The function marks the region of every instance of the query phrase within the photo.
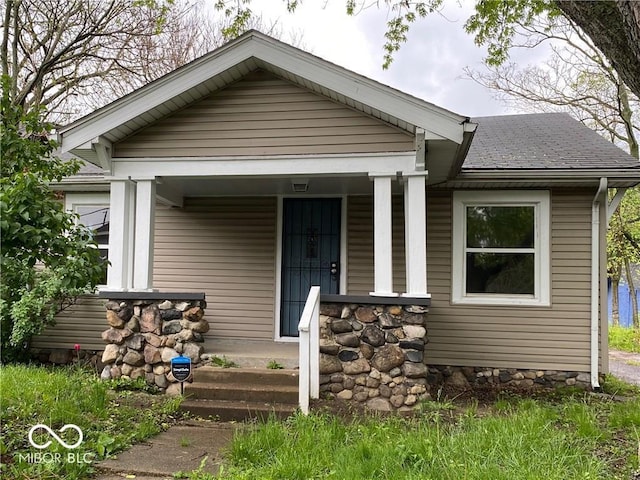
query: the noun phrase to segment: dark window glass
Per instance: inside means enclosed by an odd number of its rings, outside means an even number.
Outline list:
[[[94,238],[99,248],[101,257],[106,260],[108,259],[109,227],[109,207],[105,206],[76,206],[76,212],[79,216],[79,223],[92,230]],[[102,283],[106,285],[107,273],[107,266],[105,261]]]
[[[470,206],[466,208],[467,248],[534,248],[535,230],[535,208],[531,206]]]
[[[474,293],[503,294],[528,294],[533,295],[535,291],[534,253],[503,254],[499,253],[474,253],[468,252],[466,258],[466,291],[469,295]]]

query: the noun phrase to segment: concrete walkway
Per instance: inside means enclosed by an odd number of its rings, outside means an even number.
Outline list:
[[[207,460],[203,470],[209,473],[216,474],[221,464],[223,451],[229,444],[238,425],[234,423],[199,421],[188,421],[171,427],[166,431],[117,455],[117,457],[104,460],[96,465],[100,472],[95,478],[99,480],[121,480],[125,478],[133,478],[137,480],[174,480],[173,473],[178,472],[190,472],[198,468],[206,456]]]
[[[609,351],[609,361],[610,373],[616,377],[631,384],[640,385],[640,354],[613,350]]]

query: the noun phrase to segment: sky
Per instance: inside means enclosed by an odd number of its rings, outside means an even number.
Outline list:
[[[473,12],[473,1],[445,0],[445,6],[440,14],[431,14],[427,18],[418,20],[412,25],[407,42],[394,56],[394,60],[388,70],[382,70],[384,37],[388,16],[386,8],[371,7],[350,18],[345,12],[345,0],[305,0],[292,15],[286,11],[284,0],[253,0],[251,7],[254,12],[261,14],[265,25],[277,20],[283,34],[282,40],[288,41],[292,34],[300,41],[299,47],[320,57],[380,82],[459,114],[472,117],[518,113],[515,109],[493,98],[491,91],[464,76],[464,67],[483,70],[482,60],[486,54],[485,49],[475,45],[472,36],[467,34],[463,27],[466,20]],[[523,64],[540,62],[544,52],[529,51],[525,52],[514,52],[512,59]]]

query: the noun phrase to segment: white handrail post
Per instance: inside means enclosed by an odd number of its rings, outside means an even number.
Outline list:
[[[317,293],[313,295],[314,303],[310,324],[310,359],[309,363],[310,371],[310,398],[315,399],[319,399],[319,310],[320,304],[319,287],[311,287],[317,289]]]
[[[305,415],[309,413],[309,399],[310,395],[309,388],[310,379],[309,378],[310,373],[309,362],[308,364],[310,346],[309,337],[309,330],[302,330],[302,324],[299,328],[299,405],[302,412]]]
[[[319,398],[319,321],[320,287],[316,286],[312,286],[309,292],[301,317],[298,327],[299,335],[299,402],[300,408],[303,414],[309,414],[309,398]]]

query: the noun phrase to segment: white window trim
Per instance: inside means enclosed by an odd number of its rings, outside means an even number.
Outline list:
[[[110,194],[107,192],[65,192],[64,199],[65,210],[72,213],[77,213],[76,207],[110,207]],[[98,249],[106,250],[109,254],[109,244],[97,244]],[[104,285],[98,285],[97,290],[107,285],[106,284]]]
[[[457,191],[453,193],[453,226],[452,257],[452,304],[522,306],[551,306],[550,231],[550,195],[548,191],[525,191],[521,190],[507,191]],[[466,257],[465,250],[466,228],[466,207],[475,205],[488,206],[535,206],[535,291],[534,295],[504,294],[467,294],[465,290],[466,280]]]

